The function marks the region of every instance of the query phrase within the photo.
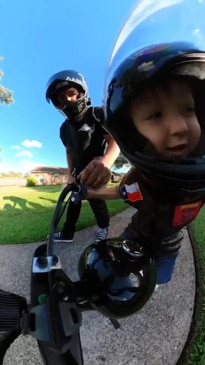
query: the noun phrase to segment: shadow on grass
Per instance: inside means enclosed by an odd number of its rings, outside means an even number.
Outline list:
[[[57,202],[57,200],[47,198],[39,196],[39,199],[45,200],[50,202],[54,204],[58,203]]]
[[[37,203],[35,203],[26,199],[15,196],[5,196],[4,195],[3,200],[7,200],[10,202],[5,204],[3,208],[5,210],[7,210],[19,208],[24,209],[24,210],[32,207],[33,208],[37,209],[42,208],[42,205]]]

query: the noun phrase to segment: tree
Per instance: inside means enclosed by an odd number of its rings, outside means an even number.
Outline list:
[[[2,103],[9,104],[14,102],[13,95],[13,91],[4,87],[5,86],[0,85],[0,103]],[[3,71],[1,69],[0,72],[0,80],[3,75]],[[4,60],[3,59],[3,57],[0,57],[0,61]]]
[[[117,158],[114,163],[114,166],[118,168],[121,168],[124,164],[128,164],[129,163],[128,161],[122,153],[120,152],[119,156]]]

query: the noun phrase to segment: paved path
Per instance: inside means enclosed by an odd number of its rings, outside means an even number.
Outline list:
[[[192,251],[187,231],[184,230],[185,236],[181,251],[177,261],[176,269],[173,278],[170,283],[159,287],[150,300],[142,310],[133,316],[119,321],[121,325],[120,329],[115,330],[107,319],[97,312],[88,312],[83,314],[83,324],[81,330],[81,336],[85,365],[175,365],[182,351],[189,332],[194,305],[195,289],[195,274]],[[29,284],[30,268],[33,252],[40,243],[35,244],[0,246],[0,287],[26,296],[29,301]],[[66,272],[74,280],[78,278],[77,271],[77,264],[80,254],[87,245],[93,242],[96,232],[96,226],[75,233],[75,241],[71,244],[58,244],[58,251],[61,250],[61,260]],[[35,340],[29,336],[19,336],[7,353],[3,365],[38,365],[42,363]],[[110,236],[117,236],[122,230],[134,212],[133,208],[128,208],[127,210],[111,219]]]

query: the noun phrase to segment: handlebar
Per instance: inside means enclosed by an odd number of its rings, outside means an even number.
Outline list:
[[[80,190],[80,186],[75,184],[69,184],[62,191],[58,199],[51,222],[48,242],[38,247],[34,252],[31,270],[30,295],[30,304],[28,305],[25,298],[0,290],[0,364],[2,364],[6,350],[14,340],[20,334],[33,336],[37,341],[44,364],[49,365],[83,365],[83,356],[79,331],[82,323],[82,312],[86,310],[103,310],[116,329],[120,327],[117,318],[129,315],[137,311],[151,295],[154,290],[156,279],[156,269],[151,258],[149,263],[151,270],[147,271],[144,257],[141,247],[136,243],[111,239],[107,242],[102,241],[98,244],[90,245],[84,252],[80,259],[82,269],[79,281],[73,282],[64,272],[61,265],[60,257],[54,254],[54,234],[63,212],[73,193],[77,195]],[[129,275],[131,271],[138,275],[138,279],[142,284],[139,289]],[[126,313],[122,308],[126,301]],[[88,258],[89,262],[84,266],[84,261]],[[149,281],[148,289],[144,284]],[[90,287],[95,288],[92,294]],[[143,271],[143,275],[139,274],[140,270]],[[114,314],[117,307],[117,315]]]

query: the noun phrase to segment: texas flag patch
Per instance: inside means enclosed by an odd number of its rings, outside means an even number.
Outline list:
[[[121,195],[124,201],[129,200],[131,202],[140,201],[138,200],[143,200],[143,197],[139,188],[139,186],[137,182],[133,183],[135,184],[128,185],[126,184],[120,187],[120,189]]]

